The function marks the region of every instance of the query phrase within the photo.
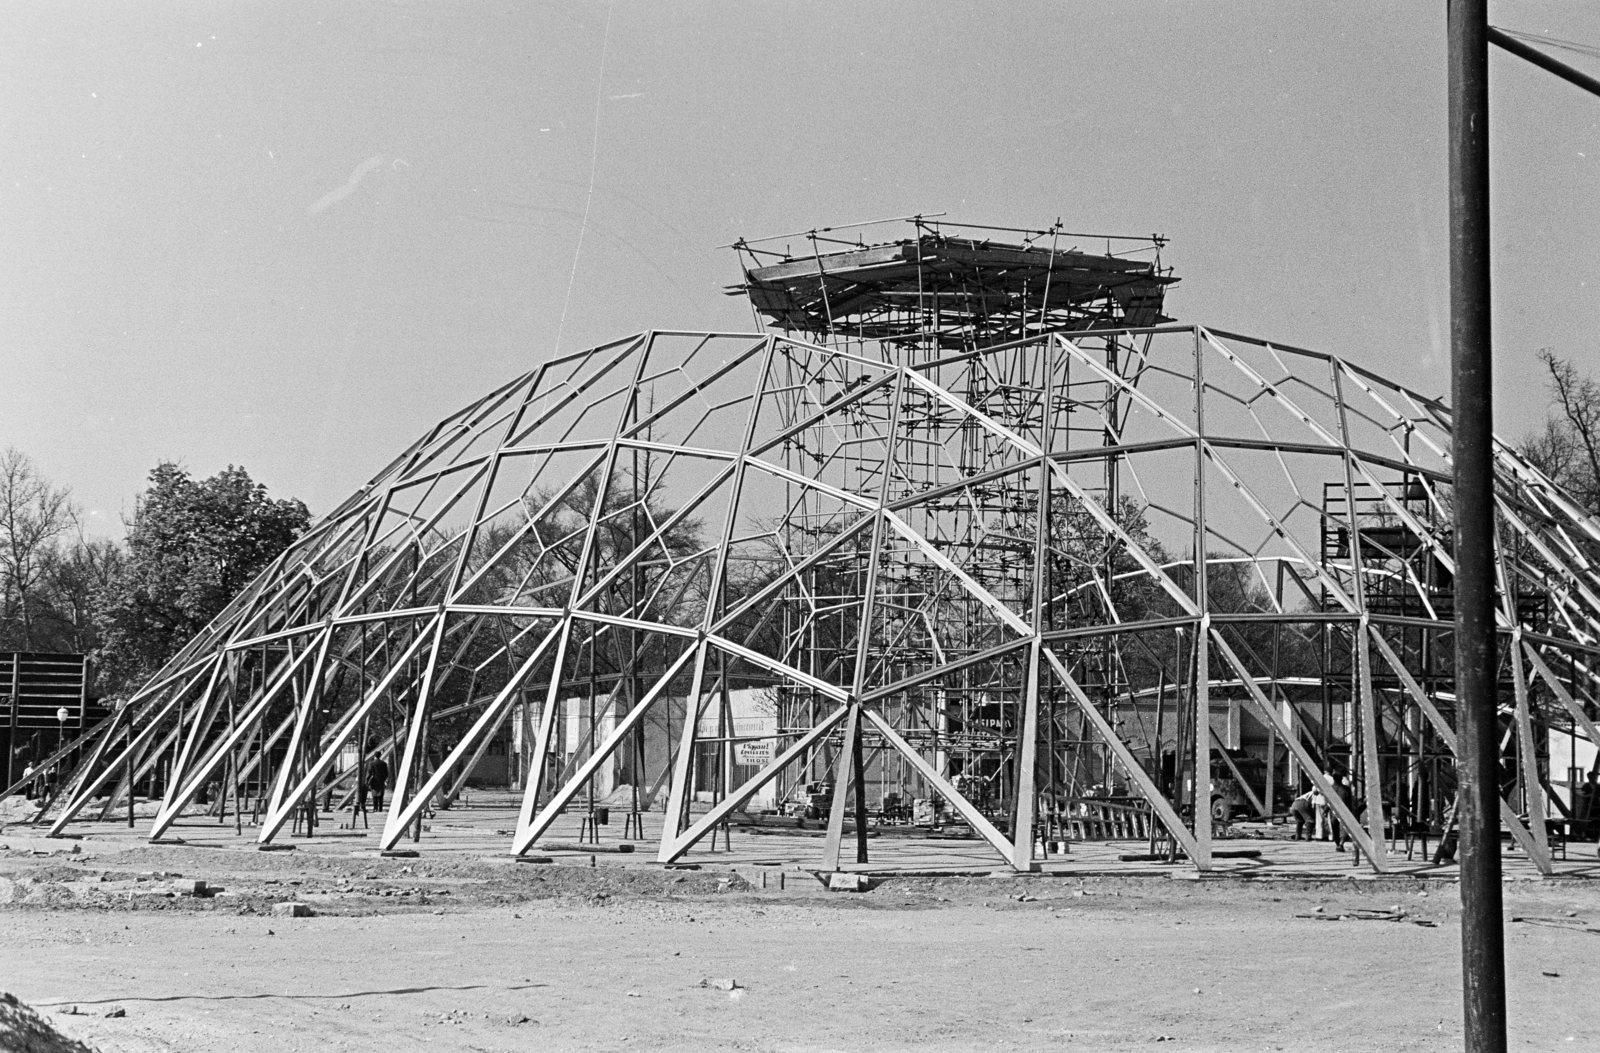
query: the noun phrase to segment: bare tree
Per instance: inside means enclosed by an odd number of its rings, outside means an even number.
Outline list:
[[[1566,489],[1591,511],[1600,511],[1600,382],[1581,373],[1569,360],[1561,358],[1550,348],[1543,348],[1536,354],[1550,374],[1550,388],[1555,411],[1546,421],[1542,429],[1524,439],[1519,445],[1519,451],[1548,476]]]
[[[39,621],[45,605],[45,581],[56,554],[56,540],[74,526],[78,517],[68,489],[53,486],[28,455],[10,446],[0,456],[0,605],[0,633],[15,647],[27,651],[39,646]]]
[[[126,552],[119,543],[111,539],[85,537],[81,533],[73,543],[56,547],[48,559],[40,593],[49,608],[35,613],[36,643],[43,641],[47,649],[78,653],[92,653],[101,645],[99,614],[123,570]]]

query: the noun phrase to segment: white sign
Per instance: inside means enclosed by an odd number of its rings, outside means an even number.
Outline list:
[[[771,740],[759,740],[735,743],[735,761],[740,765],[764,767],[773,760],[773,744]]]

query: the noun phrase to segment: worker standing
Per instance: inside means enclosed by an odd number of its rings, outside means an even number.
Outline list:
[[[1583,841],[1593,839],[1597,828],[1597,805],[1600,805],[1600,787],[1596,786],[1597,772],[1592,770],[1586,774],[1585,781],[1579,784],[1574,794],[1573,817],[1576,836]]]
[[[1314,809],[1315,821],[1315,840],[1325,841],[1329,839],[1329,809],[1326,796],[1322,792],[1320,788],[1314,788],[1311,794],[1311,803]]]
[[[383,801],[389,775],[389,768],[381,755],[374,758],[367,768],[367,784],[371,794],[374,812],[381,812],[383,808]]]
[[[1349,776],[1342,776],[1335,780],[1333,789],[1337,797],[1345,806],[1348,812],[1352,797],[1353,787]],[[1336,851],[1345,852],[1346,831],[1342,821],[1336,817],[1332,817],[1333,838]]]

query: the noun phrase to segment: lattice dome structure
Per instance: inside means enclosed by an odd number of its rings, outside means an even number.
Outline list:
[[[1369,865],[1387,871],[1408,823],[1447,823],[1454,793],[1449,409],[1342,358],[1190,324],[1042,327],[1016,337],[877,341],[853,332],[823,343],[789,333],[649,332],[547,361],[441,421],[303,537],[72,755],[79,759],[45,814],[53,833],[94,812],[108,816],[140,780],[157,780],[163,800],[149,835],[163,837],[183,815],[254,797],[264,844],[305,815],[351,799],[372,757],[388,756],[395,777],[380,844],[418,836],[424,810],[451,800],[494,742],[507,742],[522,803],[510,850],[527,854],[565,810],[611,806],[663,817],[656,858],[672,863],[725,824],[764,809],[827,824],[819,863],[835,870],[853,825],[858,862],[874,822],[970,831],[1012,867],[1030,870],[1056,845],[1107,827],[1207,869],[1217,825],[1236,813],[1270,816],[1304,787],[1321,788]],[[1538,866],[1550,868],[1547,787],[1571,779],[1561,750],[1597,742],[1595,650],[1600,644],[1600,524],[1509,446],[1498,447],[1505,825]]]

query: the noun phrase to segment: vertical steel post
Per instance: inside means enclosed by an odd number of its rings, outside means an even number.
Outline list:
[[[1467,1053],[1503,1053],[1506,1049],[1505,978],[1499,826],[1494,547],[1495,528],[1492,421],[1487,26],[1487,0],[1448,0],[1450,242],[1455,577],[1455,627],[1461,875],[1464,1032]]]
[[[857,863],[868,864],[868,825],[864,754],[862,729],[858,727],[857,732],[852,741],[852,778],[855,788],[854,810],[856,829]]]
[[[1209,600],[1205,469],[1207,461],[1206,438],[1204,353],[1200,329],[1195,326],[1193,333],[1195,411],[1194,514],[1194,599],[1202,616],[1195,625],[1194,727],[1192,739],[1194,769],[1192,803],[1195,848],[1190,857],[1197,870],[1206,871],[1212,869],[1211,759],[1209,651],[1211,629]]]
[[[125,703],[128,717],[127,734],[128,743],[127,747],[125,772],[127,784],[127,825],[131,830],[135,825],[135,803],[134,805],[136,767],[135,763],[133,709],[131,703]]]
[[[6,772],[6,785],[11,785],[15,779],[14,762],[17,750],[19,714],[20,672],[21,652],[12,652],[11,657],[11,679],[9,701]]]

